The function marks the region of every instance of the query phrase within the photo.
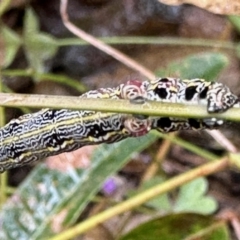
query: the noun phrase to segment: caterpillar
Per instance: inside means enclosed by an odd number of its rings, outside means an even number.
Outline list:
[[[27,114],[12,120],[6,125],[0,129],[0,173],[9,169],[24,165],[28,163],[65,152],[73,151],[84,146],[103,143],[113,143],[129,137],[138,137],[146,134],[151,130],[155,129],[161,132],[168,132],[180,130],[197,129],[201,129],[206,128],[211,129],[216,128],[223,124],[223,121],[215,118],[201,119],[186,119],[166,117],[145,117],[122,114],[105,113],[96,111],[74,111],[66,109],[54,110],[56,109],[44,109],[40,111],[32,114]],[[85,93],[79,98],[98,98],[121,99],[127,99],[134,102],[138,98],[155,101],[162,101],[183,103],[190,102],[197,103],[206,102],[208,113],[223,112],[237,104],[238,107],[238,97],[231,92],[228,87],[220,83],[214,82],[208,82],[202,79],[183,80],[176,78],[160,78],[150,82],[144,81],[132,80],[115,88],[102,88]]]

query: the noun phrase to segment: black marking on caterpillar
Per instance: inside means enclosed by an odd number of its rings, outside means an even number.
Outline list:
[[[186,119],[167,117],[149,117],[145,116],[105,113],[90,111],[73,111],[65,109],[58,110],[44,109],[36,113],[23,115],[17,119],[14,119],[0,129],[0,172],[51,156],[59,154],[63,152],[70,152],[83,146],[104,143],[113,143],[129,137],[136,137],[144,135],[153,129],[163,132],[168,132],[180,130],[197,129],[201,129],[205,128],[212,129],[222,125],[223,121],[215,118],[201,119]],[[82,94],[81,98],[96,98],[127,99],[135,104],[144,103],[144,100],[175,102],[184,103],[189,102],[198,103],[202,101],[207,102],[207,111],[210,113],[223,112],[232,107],[238,103],[238,99],[225,85],[218,83],[208,82],[202,79],[183,80],[174,78],[161,78],[150,82],[133,80],[114,88],[102,88]]]

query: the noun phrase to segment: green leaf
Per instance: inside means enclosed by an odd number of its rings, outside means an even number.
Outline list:
[[[153,220],[147,222],[139,226],[119,239],[117,240],[159,240],[157,239],[166,240],[193,239],[210,240],[231,240],[230,235],[226,223],[222,222],[216,222],[213,218],[195,214],[173,214]]]
[[[159,211],[165,212],[169,212],[172,208],[171,209],[171,204],[169,200],[168,194],[163,194],[145,203],[146,206],[153,208]],[[144,191],[165,181],[165,179],[158,176],[157,176],[145,182],[140,186],[140,188],[134,191],[130,191],[128,195],[130,197],[131,197]]]
[[[28,8],[25,13],[24,22],[24,35],[29,35],[29,38],[32,34],[34,35],[39,32],[39,23],[37,18],[34,12],[31,8]]]
[[[236,29],[239,33],[240,31],[240,17],[236,15],[229,15],[228,18],[229,20]]]
[[[100,189],[106,178],[122,168],[136,151],[138,152],[144,149],[155,141],[156,137],[151,135],[135,139],[130,139],[111,145],[101,145],[92,156],[91,165],[88,169],[71,169],[64,173],[54,170],[49,170],[45,164],[39,164],[22,184],[12,198],[4,205],[0,215],[1,222],[0,227],[0,239],[10,240],[15,239],[21,240],[30,239],[47,239],[52,235],[64,228],[75,222],[86,206],[90,202],[92,198]],[[61,216],[62,223],[57,230],[54,227],[55,225],[54,221]]]
[[[208,187],[208,183],[206,179],[204,178],[198,178],[193,181],[186,184],[181,187],[180,190],[178,198],[175,204],[174,211],[177,212],[192,212],[204,214],[210,214],[217,210],[217,203],[212,197],[206,196],[205,195]]]
[[[228,58],[224,54],[212,52],[206,52],[204,53],[191,55],[186,58],[181,60],[181,62],[179,61],[174,62],[170,64],[169,65],[166,69],[162,70],[158,70],[156,71],[156,75],[160,76],[164,76],[164,73],[171,73],[172,76],[189,79],[194,78],[202,78],[210,81],[216,80],[216,79],[222,69],[227,66],[228,62]]]
[[[39,24],[35,14],[34,13],[31,9],[27,9],[24,20],[24,46],[26,54],[30,67],[36,71],[37,72],[44,72],[44,62],[54,56],[58,48],[58,46],[56,40],[50,35],[45,33],[39,32]]]
[[[13,31],[7,27],[2,25],[1,28],[1,36],[2,36],[4,41],[5,47],[3,50],[4,54],[4,61],[2,65],[4,67],[6,67],[10,65],[13,61],[19,48],[21,44],[21,40],[19,36]]]

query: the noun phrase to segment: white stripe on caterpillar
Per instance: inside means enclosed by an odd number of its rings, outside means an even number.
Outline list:
[[[201,119],[183,119],[167,117],[158,117],[134,116],[123,114],[106,113],[91,111],[73,111],[65,109],[58,110],[48,109],[44,109],[36,113],[23,115],[23,116],[13,120],[0,129],[0,172],[51,156],[66,152],[72,151],[83,146],[104,143],[113,143],[129,137],[136,137],[144,135],[153,129],[163,132],[167,132],[180,130],[210,128],[208,129],[216,128],[224,122],[215,118]],[[197,103],[203,101],[207,101],[207,108],[208,112],[223,112],[235,105],[239,100],[227,87],[220,83],[216,83],[208,82],[202,79],[183,80],[174,78],[161,78],[151,82],[133,80],[114,88],[101,88],[97,90],[90,91],[82,95],[81,98],[95,98],[126,99],[134,101],[139,98],[156,101],[181,102],[179,103],[190,102]]]

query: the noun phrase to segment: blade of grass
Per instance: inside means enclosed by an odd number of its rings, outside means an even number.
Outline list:
[[[240,121],[240,108],[238,107],[230,109],[224,113],[220,113],[208,114],[206,110],[206,105],[192,104],[187,105],[178,103],[169,103],[163,102],[147,101],[143,104],[134,104],[127,100],[111,99],[102,99],[84,98],[64,96],[37,95],[23,94],[14,94],[0,93],[0,106],[9,107],[21,107],[23,106],[33,108],[64,108],[76,110],[89,110],[113,113],[140,114],[150,116],[163,116],[185,118],[209,118],[213,117],[221,119],[225,119],[233,121]]]
[[[204,150],[204,149],[192,144],[176,136],[174,136],[158,132],[153,133],[157,136],[158,136],[161,138],[166,139],[190,151],[195,154],[204,158],[209,161],[213,161],[219,158],[218,157],[218,156],[208,151]]]
[[[186,38],[164,37],[157,37],[135,36],[119,36],[113,37],[115,36],[111,37],[102,37],[98,38],[98,39],[107,44],[114,44],[121,45],[125,44],[142,45],[163,45],[178,46],[207,47],[211,48],[215,47],[225,49],[236,50],[238,45],[238,44],[228,41],[223,41],[203,39]],[[59,47],[65,46],[80,45],[87,45],[91,44],[86,41],[76,38],[65,38],[63,39],[57,39],[56,42],[57,43]]]
[[[8,6],[11,4],[11,0],[2,0],[0,3],[0,17],[1,17],[3,13],[7,10]]]
[[[7,198],[7,190],[6,192],[7,186],[7,172],[6,172],[2,174],[0,174],[0,209],[2,205],[3,205]],[[5,124],[5,112],[3,107],[0,107],[0,127],[4,126]],[[2,92],[2,85],[1,68],[0,71],[0,92]]]

